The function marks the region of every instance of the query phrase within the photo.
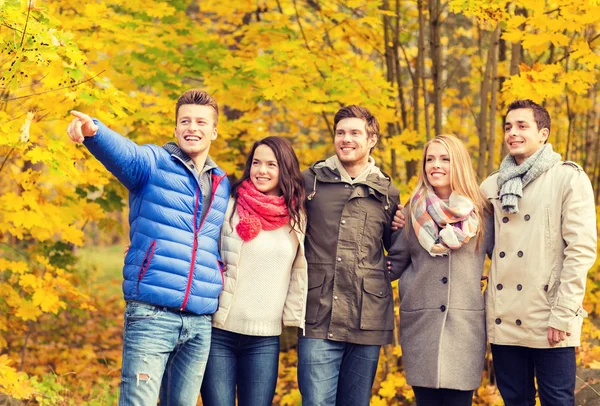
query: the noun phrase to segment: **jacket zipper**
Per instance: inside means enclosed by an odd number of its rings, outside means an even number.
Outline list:
[[[199,186],[197,186],[196,193],[196,197],[194,213],[194,239],[192,255],[186,290],[181,308],[179,309],[183,311],[187,305],[192,282],[198,245],[198,235],[210,211],[214,200],[214,196],[219,185],[222,180],[226,175],[217,178],[213,178],[211,196],[209,206],[199,226],[196,229],[197,219],[197,214],[199,203],[199,198],[201,191]]]
[[[140,270],[138,273],[138,281],[136,287],[136,295],[140,294],[139,293],[139,285],[148,269],[152,258],[153,258],[154,252],[156,245],[156,240],[153,240],[146,252],[146,253],[141,266],[140,265]]]

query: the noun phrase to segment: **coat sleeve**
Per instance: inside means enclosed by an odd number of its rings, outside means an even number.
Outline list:
[[[306,299],[308,288],[307,264],[303,247],[304,241],[300,241],[292,267],[291,276],[283,312],[283,322],[285,326],[298,327],[304,330],[305,326],[305,321],[304,312],[306,304]],[[305,229],[304,226],[302,231],[303,233]]]
[[[495,231],[494,216],[492,212],[488,213],[484,213],[485,228],[483,237],[484,245],[486,252],[487,256],[491,259],[492,257],[495,244]]]
[[[88,137],[84,140],[84,144],[93,155],[129,190],[134,190],[145,184],[149,176],[154,162],[152,150],[148,146],[142,147],[105,126],[104,124],[96,120],[94,120],[98,127],[98,131],[96,135],[92,137]]]
[[[390,200],[387,217],[388,217],[388,223],[384,227],[383,243],[386,250],[389,251],[392,245],[392,236],[394,232],[391,227],[392,227],[392,221],[400,203],[399,192],[397,188],[393,187],[390,191]]]
[[[560,273],[556,304],[552,307],[548,325],[562,331],[571,332],[571,323],[578,315],[585,316],[585,312],[582,308],[582,304],[585,293],[585,287],[588,270],[592,267],[596,259],[597,239],[595,206],[593,192],[590,180],[582,170],[576,170],[576,173],[565,182],[562,201],[561,220],[562,237],[566,246],[564,250],[564,259]]]
[[[408,237],[408,232],[404,229],[398,229],[391,234],[391,246],[388,253],[387,260],[391,263],[390,280],[396,280],[400,278],[402,274],[411,264],[411,255],[409,250]],[[411,227],[409,219],[410,216],[406,208],[402,211],[407,221],[405,227]]]

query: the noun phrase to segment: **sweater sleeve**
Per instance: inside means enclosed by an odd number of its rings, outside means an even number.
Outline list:
[[[86,138],[83,143],[93,155],[130,191],[135,190],[147,182],[151,170],[154,162],[152,149],[148,146],[139,146],[130,140],[110,129],[102,123],[94,119],[98,127],[98,131],[95,136]]]
[[[565,245],[562,268],[557,276],[559,280],[556,303],[552,306],[548,326],[562,331],[571,332],[571,322],[579,315],[585,316],[585,312],[582,307],[588,270],[592,267],[596,259],[597,239],[595,206],[591,182],[583,170],[578,170],[565,183],[562,199],[561,226],[562,235]]]

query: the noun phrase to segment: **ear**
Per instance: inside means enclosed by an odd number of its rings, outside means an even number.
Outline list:
[[[547,128],[543,128],[540,132],[541,136],[542,134],[542,139],[543,143],[546,143],[548,139],[549,135],[549,130]]]
[[[369,149],[375,146],[377,144],[378,138],[377,134],[373,134],[375,135],[370,136],[368,140]]]
[[[214,128],[211,135],[211,140],[215,140],[217,138],[218,134],[217,127],[214,127]]]

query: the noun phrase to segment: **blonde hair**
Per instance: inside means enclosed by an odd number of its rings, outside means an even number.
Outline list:
[[[416,202],[419,203],[425,198],[427,190],[434,192],[434,188],[428,181],[425,171],[426,157],[429,146],[435,143],[441,144],[448,152],[450,160],[450,185],[451,191],[470,199],[474,205],[474,211],[479,221],[479,226],[477,232],[477,246],[478,248],[483,238],[485,227],[484,211],[491,213],[491,204],[480,190],[479,183],[468,152],[463,142],[455,136],[443,134],[435,137],[426,143],[424,147],[416,186],[411,195],[408,205],[408,212],[412,215],[415,208],[413,204],[413,199],[418,195],[420,196]]]

